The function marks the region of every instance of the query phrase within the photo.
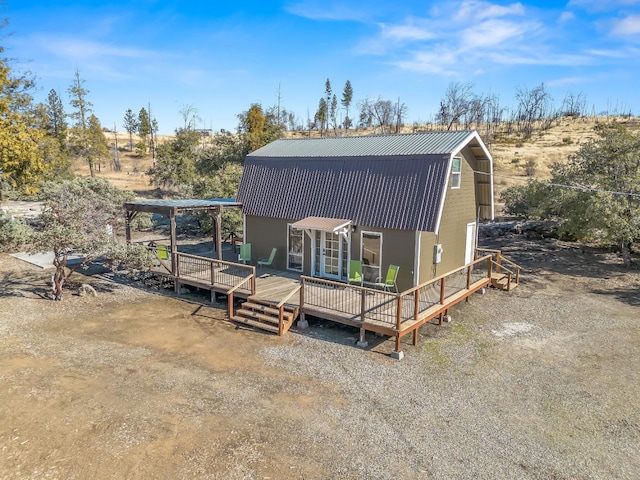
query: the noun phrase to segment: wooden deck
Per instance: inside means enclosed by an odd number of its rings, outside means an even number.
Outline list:
[[[505,277],[508,282],[505,289],[509,290],[517,285],[519,278],[519,267],[506,259],[498,257],[498,261],[508,262],[509,269],[496,262],[495,253],[486,255],[462,267],[423,284],[400,293],[395,293],[285,272],[263,269],[259,271],[254,266],[178,252],[174,256],[175,266],[169,261],[159,260],[152,270],[173,280],[178,292],[181,283],[210,290],[214,298],[214,291],[228,296],[228,314],[230,319],[257,326],[263,321],[269,322],[264,328],[282,335],[288,330],[300,313],[302,324],[308,315],[360,328],[360,340],[363,345],[366,331],[371,331],[395,337],[397,353],[399,350],[401,337],[413,332],[413,344],[417,344],[419,327],[436,318],[442,323],[444,316],[453,305],[469,298],[473,293],[494,283],[497,276]],[[241,314],[237,317],[234,302],[238,298],[247,300],[248,308],[238,310]]]

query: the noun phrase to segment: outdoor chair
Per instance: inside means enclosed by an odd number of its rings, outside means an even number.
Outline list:
[[[264,257],[259,259],[257,263],[258,267],[271,267],[273,263],[273,261],[277,251],[277,248],[274,247],[271,252],[270,256],[268,258]]]
[[[251,244],[249,243],[243,243],[241,244],[240,245],[240,252],[238,256],[238,261],[246,264],[251,262]]]
[[[169,246],[160,244],[158,245],[157,246],[156,254],[159,260],[169,261],[169,254],[168,247]]]
[[[397,283],[396,283],[399,267],[400,266],[394,265],[389,265],[386,276],[382,282],[383,277],[377,277],[375,285],[377,288],[381,288],[386,291],[390,291],[392,287],[397,294],[398,292]]]
[[[349,274],[348,283],[356,283],[361,286],[363,285],[362,264],[361,260],[351,260],[349,264]]]

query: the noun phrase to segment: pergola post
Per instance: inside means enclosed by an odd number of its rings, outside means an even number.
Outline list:
[[[222,208],[223,207],[219,206],[210,212],[213,218],[215,227],[215,247],[217,254],[218,260],[222,260],[222,240],[221,217]]]
[[[125,231],[126,243],[127,245],[131,244],[131,222],[135,217],[137,213],[138,212],[132,211],[126,211]]]
[[[169,214],[170,226],[170,240],[171,260],[171,264],[172,276],[176,277],[177,275],[176,267],[177,263],[176,259],[177,255],[177,248],[176,225],[176,213],[175,209],[171,209]]]

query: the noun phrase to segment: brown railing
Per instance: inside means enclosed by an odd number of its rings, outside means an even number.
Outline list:
[[[210,286],[217,286],[225,290],[237,287],[239,283],[242,285],[249,279],[251,275],[255,275],[255,267],[215,259],[177,252],[175,255],[176,261],[175,271],[177,279],[190,280]],[[245,287],[245,291],[255,293],[255,286],[251,289]]]
[[[292,318],[286,325],[284,319],[285,303],[289,300],[297,293],[302,289],[302,285],[297,285],[293,290],[276,305],[276,307],[279,311],[279,336],[282,336],[285,332],[286,334],[285,327],[289,328],[295,319],[296,318]]]
[[[418,322],[431,318],[450,306],[467,297],[472,292],[489,284],[493,262],[491,256],[487,255],[453,271],[398,294],[379,290],[306,276],[301,277],[302,292],[300,305],[302,310],[327,314],[339,319],[347,320],[351,323],[377,323],[384,327],[400,332],[406,322],[411,322],[411,328]]]
[[[521,267],[517,264],[503,256],[501,251],[479,247],[476,250],[476,256],[481,253],[492,255],[492,260],[495,267],[495,274],[504,274],[507,278],[507,286],[506,290],[510,291],[512,287],[512,283],[518,284],[520,280],[520,275]]]
[[[301,309],[309,307],[352,322],[378,321],[391,327],[395,324],[396,313],[395,309],[397,294],[313,277],[301,276],[301,284],[303,292],[300,304]]]
[[[240,289],[248,282],[250,283],[248,289],[251,295],[255,295],[255,267],[251,266],[251,273],[246,277],[241,280],[235,285],[225,292],[228,296],[228,313],[229,319],[232,319],[234,315],[234,295],[236,291]]]
[[[430,312],[434,313],[446,306],[450,306],[460,299],[466,298],[466,293],[472,290],[476,290],[490,282],[490,274],[493,261],[490,255],[488,255],[477,259],[466,265],[420,285],[399,293],[399,304],[403,308],[399,309],[397,328],[400,330],[403,322],[410,321],[417,322],[424,319]]]

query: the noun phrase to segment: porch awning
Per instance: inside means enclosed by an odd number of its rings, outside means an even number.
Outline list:
[[[352,223],[352,220],[342,219],[338,219],[323,217],[316,217],[310,216],[296,222],[291,225],[292,227],[303,230],[314,230],[327,231],[335,233],[340,231]]]

